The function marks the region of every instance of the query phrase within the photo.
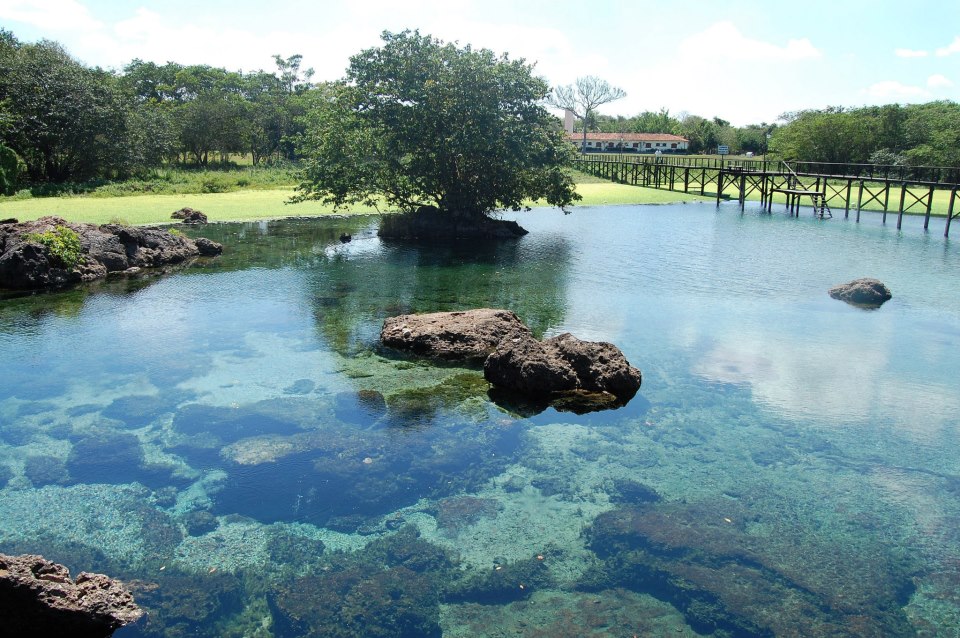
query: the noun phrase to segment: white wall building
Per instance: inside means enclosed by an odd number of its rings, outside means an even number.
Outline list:
[[[686,153],[690,142],[685,138],[671,134],[649,133],[593,133],[587,132],[584,150],[588,152],[637,153],[654,153],[658,151],[664,154],[675,153]],[[583,142],[583,132],[578,133],[568,133],[568,138],[579,150]]]

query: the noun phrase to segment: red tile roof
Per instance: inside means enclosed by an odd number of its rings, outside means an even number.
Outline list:
[[[670,134],[654,133],[593,133],[587,132],[587,139],[589,141],[630,142],[689,142],[686,138]],[[577,132],[567,135],[571,140],[578,141],[582,141],[583,137],[583,132]]]

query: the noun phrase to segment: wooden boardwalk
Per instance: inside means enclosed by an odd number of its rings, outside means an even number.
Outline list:
[[[897,228],[901,229],[903,214],[915,211],[924,214],[924,229],[928,231],[935,192],[949,191],[944,237],[948,237],[952,220],[960,214],[960,208],[957,204],[957,192],[960,187],[960,168],[940,167],[911,167],[776,161],[768,160],[720,160],[674,156],[623,156],[613,159],[607,157],[584,155],[574,160],[573,168],[589,174],[622,183],[702,195],[715,195],[718,203],[732,190],[743,209],[746,198],[758,195],[765,210],[771,213],[775,195],[779,195],[791,215],[799,215],[802,202],[808,201],[819,218],[833,217],[833,209],[843,209],[846,219],[854,209],[857,223],[863,207],[873,204],[882,209],[884,225],[889,212],[897,212]],[[893,202],[899,202],[895,209],[890,209]]]

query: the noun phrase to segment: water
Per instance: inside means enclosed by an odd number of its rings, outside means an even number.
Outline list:
[[[168,274],[60,292],[0,298],[0,552],[39,552],[76,570],[101,571],[128,580],[149,618],[117,636],[834,636],[960,636],[960,432],[960,248],[910,217],[901,233],[870,214],[859,224],[702,205],[581,208],[569,216],[543,209],[515,216],[531,233],[517,242],[414,247],[378,241],[372,217],[214,225],[195,231],[225,244],[223,257]],[[377,347],[380,323],[391,314],[483,307],[510,307],[541,336],[564,333],[616,343],[645,376],[639,396],[621,410],[579,415],[548,410],[522,417],[491,402],[480,371],[406,359]],[[895,296],[878,311],[856,309],[826,296],[828,287],[863,275],[882,279]]]

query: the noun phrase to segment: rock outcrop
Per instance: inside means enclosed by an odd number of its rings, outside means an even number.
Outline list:
[[[8,556],[0,554],[0,636],[70,636],[74,638],[97,638],[109,636],[118,628],[138,620],[143,614],[131,595],[119,582],[104,575],[82,572],[72,581],[67,568],[36,555]]]
[[[60,217],[44,217],[30,222],[0,224],[0,288],[21,289],[36,289],[95,280],[116,272],[135,272],[141,268],[163,266],[182,263],[202,253],[195,240],[155,228],[126,226],[115,224],[98,225],[81,223],[70,223]],[[79,261],[75,264],[67,263],[49,245],[37,240],[36,236],[63,231],[64,228],[75,233],[80,245]],[[213,241],[204,246],[204,254],[215,254],[223,248]]]
[[[201,256],[214,256],[222,254],[223,248],[222,244],[213,241],[203,237],[193,240]]]
[[[568,333],[539,342],[515,314],[507,310],[479,309],[467,311],[406,315],[386,319],[381,332],[383,345],[430,358],[468,363],[483,363],[485,379],[495,387],[490,396],[499,403],[516,407],[521,412],[537,412],[550,405],[562,411],[586,412],[623,406],[635,396],[641,385],[642,373],[630,364],[620,350],[611,343],[583,341]]]
[[[384,345],[421,356],[445,360],[472,363],[482,363],[506,337],[514,335],[530,335],[530,331],[512,311],[494,309],[476,309],[465,311],[443,312],[414,315],[403,315],[386,319],[381,330],[381,340]]]
[[[642,373],[630,364],[620,349],[610,343],[583,341],[567,333],[539,342],[528,336],[516,335],[503,341],[484,363],[484,377],[496,386],[527,395],[545,397],[568,395],[572,393],[598,393],[612,395],[621,405],[630,400],[641,387]]]
[[[180,219],[185,224],[204,224],[208,223],[208,219],[206,215],[200,211],[187,207],[185,207],[172,213],[171,218],[174,219]]]
[[[444,212],[432,206],[422,206],[417,211],[385,215],[381,219],[378,235],[383,238],[396,239],[449,239],[462,238],[485,239],[513,239],[526,235],[527,231],[514,221],[493,219],[484,215],[460,215]]]
[[[888,300],[892,298],[892,294],[885,284],[876,279],[870,278],[860,278],[845,284],[840,284],[829,289],[828,293],[832,298],[844,301],[853,305],[870,308],[878,308]]]

